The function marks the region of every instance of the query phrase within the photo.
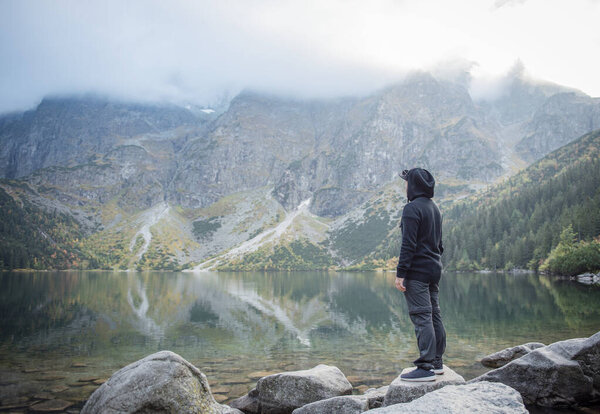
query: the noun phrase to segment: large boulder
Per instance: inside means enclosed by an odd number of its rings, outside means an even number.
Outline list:
[[[503,384],[483,382],[473,384],[459,385],[450,385],[427,394],[408,403],[403,403],[370,410],[368,414],[399,414],[403,413],[418,414],[428,414],[432,413],[441,414],[524,414],[529,413],[524,405],[521,397],[517,391]]]
[[[306,412],[316,413],[317,412],[344,412],[348,413],[353,412],[361,412],[370,409],[381,407],[389,386],[384,386],[377,388],[373,388],[367,389],[363,395],[345,395],[317,401],[303,406],[293,411],[296,414],[305,412],[304,409],[311,410]],[[229,404],[232,408],[236,408],[248,414],[259,414],[261,410],[258,397],[258,392],[255,388],[247,394],[233,401]]]
[[[528,343],[508,348],[489,355],[485,357],[481,360],[482,365],[492,368],[497,368],[503,366],[512,361],[525,355],[534,350],[545,346],[543,343],[535,342]]]
[[[352,386],[343,373],[336,366],[319,365],[311,369],[280,373],[267,376],[258,380],[256,389],[259,406],[259,412],[271,414],[290,413],[295,409],[311,403],[317,401],[352,393]]]
[[[591,403],[600,400],[600,332],[588,338],[581,338],[562,341],[537,349],[497,369],[488,372],[470,381],[470,383],[481,381],[501,382],[515,389],[520,392],[526,404],[533,404],[541,406],[554,407],[578,405],[582,403]]]
[[[385,396],[383,405],[387,406],[395,404],[409,402],[422,396],[430,392],[449,385],[456,385],[465,384],[464,378],[451,369],[444,365],[444,375],[436,375],[435,381],[427,382],[413,382],[403,381],[399,375],[390,385]],[[400,375],[414,369],[414,367],[404,369]]]
[[[340,396],[314,402],[303,406],[294,410],[292,414],[328,414],[332,413],[341,414],[359,414],[369,409],[367,397],[361,396],[354,396],[349,395],[345,396]]]
[[[241,413],[242,412],[217,403],[211,394],[210,389],[206,376],[194,366],[180,356],[170,351],[161,351],[128,365],[116,372],[92,394],[81,411],[82,414],[103,413],[155,413],[159,412],[174,413],[184,412],[191,413]]]

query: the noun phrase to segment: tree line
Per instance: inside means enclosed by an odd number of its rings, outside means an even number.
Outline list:
[[[478,199],[456,204],[444,213],[444,243],[446,248],[443,258],[447,269],[460,270],[530,268],[536,271],[561,240],[561,233],[568,228],[572,229],[575,241],[590,241],[600,235],[600,131],[596,131],[551,154],[504,183],[489,190]]]

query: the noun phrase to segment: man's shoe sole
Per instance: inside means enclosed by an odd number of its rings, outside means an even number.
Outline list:
[[[433,372],[437,375],[442,375],[444,374],[444,370],[442,369],[433,369]]]
[[[435,381],[436,379],[435,375],[433,376],[417,378],[401,378],[402,381],[417,382],[426,382]]]

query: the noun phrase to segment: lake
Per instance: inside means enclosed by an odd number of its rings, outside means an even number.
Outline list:
[[[302,272],[251,273],[83,272],[0,272],[0,406],[16,409],[53,397],[75,402],[71,409],[77,410],[100,383],[118,369],[158,350],[168,349],[181,355],[206,374],[217,399],[225,402],[245,394],[261,376],[284,370],[306,369],[321,363],[337,365],[359,390],[388,384],[417,357],[416,340],[402,294],[393,288],[394,273]],[[468,380],[488,370],[478,362],[483,356],[506,347],[532,341],[549,343],[570,338],[589,336],[600,330],[600,287],[533,274],[499,274],[445,273],[440,284],[440,303],[447,332],[445,363]]]

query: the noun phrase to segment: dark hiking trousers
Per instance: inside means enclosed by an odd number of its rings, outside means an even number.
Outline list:
[[[439,290],[437,282],[431,282],[427,283],[412,279],[405,279],[404,282],[406,289],[404,293],[407,303],[410,317],[415,329],[420,356],[414,363],[418,367],[428,370],[433,369],[433,365],[434,361],[441,361],[441,359],[446,347],[446,333],[442,321],[439,304]]]

